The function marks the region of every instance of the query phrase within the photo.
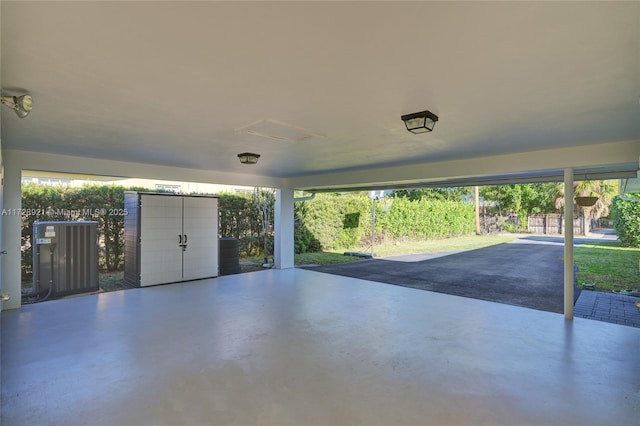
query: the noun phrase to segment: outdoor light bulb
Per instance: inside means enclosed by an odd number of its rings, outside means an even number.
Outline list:
[[[422,126],[424,122],[424,118],[418,117],[419,118],[414,118],[406,121],[406,124],[407,128],[412,129],[414,129]]]
[[[29,95],[22,95],[24,96],[17,97],[15,102],[17,106],[28,114],[32,109],[33,105],[33,98]]]
[[[29,113],[30,112],[19,108],[17,108],[13,111],[15,111],[19,118],[25,118]]]

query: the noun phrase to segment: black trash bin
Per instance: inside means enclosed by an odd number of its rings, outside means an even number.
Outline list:
[[[228,237],[219,238],[219,271],[220,275],[227,275],[240,273],[241,269],[239,261],[239,239]]]

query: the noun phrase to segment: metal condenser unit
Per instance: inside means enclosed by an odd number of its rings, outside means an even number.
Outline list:
[[[97,244],[98,240],[97,221],[51,221],[49,222],[35,222],[33,232],[33,285],[39,299],[54,298],[68,295],[95,291],[99,290],[98,271],[98,251]]]

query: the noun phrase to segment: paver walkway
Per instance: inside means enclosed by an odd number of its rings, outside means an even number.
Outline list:
[[[594,291],[583,290],[575,304],[574,309],[574,315],[578,317],[619,324],[640,328],[640,309],[636,306],[636,302],[640,302],[640,298],[631,296]]]

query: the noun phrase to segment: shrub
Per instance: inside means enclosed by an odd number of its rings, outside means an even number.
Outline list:
[[[632,247],[640,247],[640,202],[625,200],[618,196],[613,199],[613,208],[612,215],[614,228],[619,239],[624,245]]]
[[[417,239],[442,238],[471,233],[474,229],[474,211],[472,205],[458,201],[419,199],[412,199],[408,197],[393,198],[393,202],[386,212],[381,203],[377,203],[376,216],[376,235],[380,238],[402,239],[406,238]],[[320,194],[313,200],[305,202],[305,213],[301,220],[300,229],[311,233],[319,242],[322,249],[350,248],[359,244],[370,237],[372,200],[364,193],[348,193],[346,194]],[[301,236],[296,238],[296,242],[301,241],[300,248],[305,249]],[[307,247],[307,251],[312,251]]]
[[[316,241],[312,246],[321,249],[335,249],[351,247],[359,243],[370,227],[371,200],[365,195],[357,193],[348,193],[344,194],[318,194],[315,199],[299,203],[304,205],[304,215],[300,217],[299,229],[301,233],[310,233]],[[306,251],[312,251],[310,247],[306,247]]]
[[[434,200],[424,198],[415,200],[403,197],[395,198],[388,212],[379,212],[377,216],[376,231],[384,235],[395,239],[406,238],[416,238],[420,239],[441,238],[467,234],[473,232],[475,220],[474,209],[472,205],[458,201]]]
[[[260,211],[254,203],[253,194],[232,194],[224,193],[219,195],[219,211],[220,215],[219,230],[221,236],[237,238],[240,243],[239,252],[244,255],[250,256],[259,254],[264,241],[260,216]],[[271,246],[274,246],[271,240]]]
[[[78,188],[74,188],[40,185],[31,183],[22,186],[22,195],[21,206],[24,212],[35,212],[39,214],[25,214],[22,218],[22,280],[30,279],[32,272],[32,254],[31,239],[34,221],[43,221],[93,220],[98,222],[98,232],[100,236],[100,244],[99,267],[104,270],[112,271],[122,269],[124,246],[123,237],[124,217],[121,213],[124,208],[124,187],[113,185],[102,186],[94,185],[89,185]],[[93,212],[106,212],[103,214],[93,214]]]

